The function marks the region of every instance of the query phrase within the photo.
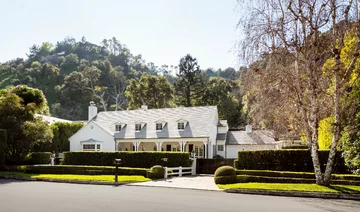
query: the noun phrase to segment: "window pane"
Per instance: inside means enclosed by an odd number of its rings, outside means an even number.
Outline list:
[[[140,131],[141,129],[141,124],[135,124],[135,129],[136,131]]]
[[[185,123],[182,122],[178,123],[178,129],[184,129],[184,124]]]
[[[116,130],[117,131],[121,131],[121,125],[117,125],[115,126]]]
[[[97,144],[97,150],[100,150],[100,144]]]
[[[88,151],[94,151],[95,149],[95,144],[83,144],[83,150]]]
[[[156,130],[162,130],[162,123],[157,123],[156,126]]]
[[[224,151],[224,145],[218,145],[218,151]]]

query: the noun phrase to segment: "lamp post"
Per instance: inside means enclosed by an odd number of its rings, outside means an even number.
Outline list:
[[[121,163],[121,159],[115,159],[114,162],[115,167],[116,165],[115,172],[115,181],[117,184],[118,180],[118,167],[119,167]]]

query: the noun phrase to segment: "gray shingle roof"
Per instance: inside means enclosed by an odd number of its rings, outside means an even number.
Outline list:
[[[271,136],[271,131],[265,130],[255,130],[251,133],[247,133],[246,131],[229,131],[227,134],[227,139],[226,144],[231,145],[250,145],[269,144],[275,144],[276,142]]]
[[[159,109],[137,110],[100,112],[93,120],[93,121],[109,133],[119,139],[148,138],[160,138],[203,137],[209,137],[214,126],[217,125],[217,106],[206,106],[204,107],[169,108]],[[185,128],[182,132],[177,129],[177,121],[182,119],[187,121]],[[156,131],[156,121],[160,120],[164,120],[166,123],[161,131]],[[135,132],[135,122],[139,121],[145,123],[140,132]],[[119,133],[115,133],[115,123],[124,123],[126,124]]]

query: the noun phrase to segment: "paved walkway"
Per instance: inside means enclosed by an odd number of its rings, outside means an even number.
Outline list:
[[[157,180],[140,183],[129,184],[131,185],[142,186],[162,187],[179,188],[195,189],[200,190],[210,190],[217,191],[222,190],[218,188],[214,182],[214,177],[210,175],[199,175],[197,176],[191,176],[175,177],[167,179]]]

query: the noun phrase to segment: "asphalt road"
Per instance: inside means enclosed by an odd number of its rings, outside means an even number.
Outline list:
[[[9,180],[0,180],[0,212],[81,212],[134,211],[140,211],[167,212],[174,211],[189,212],[193,211],[202,212],[208,212],[212,211],[221,212],[225,211],[254,212],[341,212],[360,211],[360,202],[343,200],[329,200],[305,198],[295,198],[268,196],[232,194],[222,192],[178,189],[151,187],[127,186],[120,186],[116,187],[112,186],[68,184],[59,183],[15,181]]]

